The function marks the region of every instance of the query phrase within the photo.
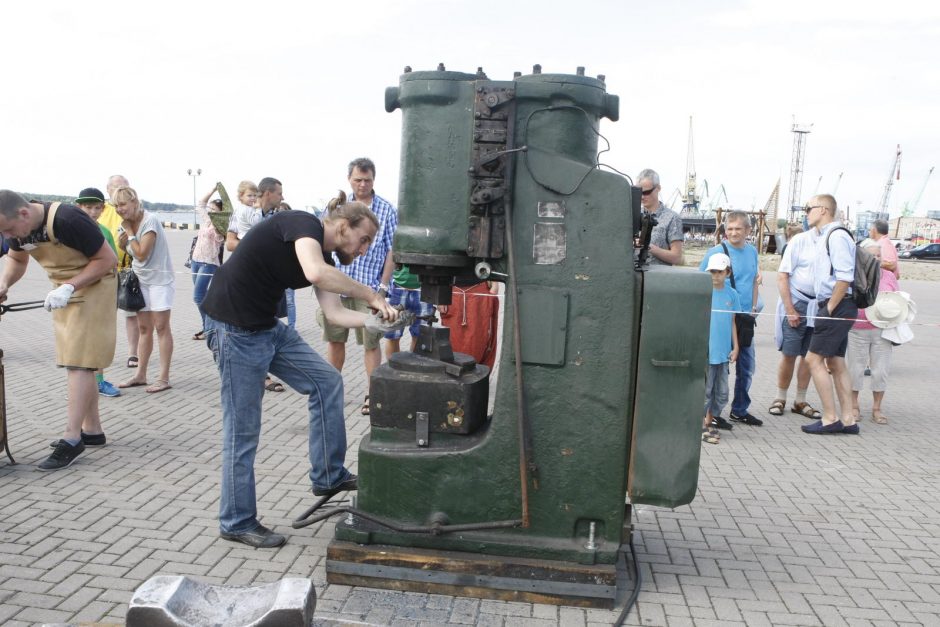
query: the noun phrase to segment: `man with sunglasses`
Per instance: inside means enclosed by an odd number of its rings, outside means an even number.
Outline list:
[[[641,205],[644,212],[655,216],[658,224],[652,229],[649,250],[649,264],[654,265],[683,265],[683,243],[684,239],[682,221],[678,214],[665,206],[660,200],[659,195],[661,190],[659,174],[651,169],[644,169],[637,177],[637,184],[641,190]]]
[[[809,225],[819,233],[815,248],[814,291],[818,306],[818,314],[806,359],[823,407],[821,419],[801,427],[803,432],[811,434],[859,434],[859,428],[852,404],[851,383],[845,359],[849,333],[858,315],[858,309],[851,295],[855,266],[855,241],[836,218],[836,200],[832,195],[824,194],[812,197],[805,208]],[[837,414],[832,388],[834,383],[842,415]]]

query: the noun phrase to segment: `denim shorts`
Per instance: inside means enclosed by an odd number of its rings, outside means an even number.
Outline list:
[[[787,356],[805,356],[809,348],[813,331],[813,326],[807,326],[807,319],[806,314],[808,303],[794,299],[793,305],[800,318],[799,323],[797,327],[791,327],[786,316],[781,320],[782,330],[782,341],[781,352]]]

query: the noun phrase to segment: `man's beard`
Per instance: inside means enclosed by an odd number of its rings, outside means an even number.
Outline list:
[[[334,251],[337,257],[342,265],[350,265],[355,260],[355,256],[348,253],[338,251]]]

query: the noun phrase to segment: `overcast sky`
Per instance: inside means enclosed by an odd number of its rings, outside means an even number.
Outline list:
[[[353,157],[370,156],[378,165],[376,191],[396,203],[401,113],[384,112],[384,89],[397,84],[404,65],[427,71],[443,61],[449,70],[472,72],[481,65],[492,80],[505,80],[537,63],[548,73],[570,73],[584,65],[588,75],[606,74],[608,91],[620,96],[621,121],[601,126],[613,149],[601,160],[633,175],[646,166],[660,171],[666,200],[685,178],[689,116],[694,118],[695,167],[713,193],[724,184],[731,206],[762,209],[776,181],[781,178],[781,211],[787,200],[792,146],[791,121],[814,125],[807,139],[803,196],[830,190],[843,171],[836,198],[854,211],[874,209],[881,196],[899,143],[902,148],[901,180],[895,182],[890,204],[893,216],[919,193],[929,169],[940,160],[940,3],[800,0],[699,2],[600,0],[565,1],[407,0],[346,2],[115,2],[6,2],[0,3],[2,76],[0,186],[26,192],[72,195],[88,185],[104,189],[108,174],[123,173],[146,200],[191,204],[194,185],[186,170],[200,168],[199,193],[221,179],[231,191],[240,180],[274,176],[283,181],[286,200],[297,206],[319,204],[346,184],[346,165]],[[940,208],[940,172],[927,185],[916,213]]]

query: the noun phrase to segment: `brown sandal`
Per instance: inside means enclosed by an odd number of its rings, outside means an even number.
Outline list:
[[[370,415],[369,395],[366,395],[364,401],[363,405],[361,406],[360,411],[361,415],[367,416]]]
[[[718,444],[720,441],[720,436],[716,429],[703,428],[702,433],[702,441],[706,443],[713,444]]]
[[[770,406],[768,412],[770,415],[779,416],[783,415],[785,407],[785,400],[775,399]]]
[[[790,410],[793,413],[799,414],[807,418],[818,420],[822,418],[822,413],[816,410],[807,402],[798,402],[793,405]]]
[[[884,425],[888,423],[887,417],[879,411],[875,412],[873,411],[872,417],[872,421],[878,424]]]

